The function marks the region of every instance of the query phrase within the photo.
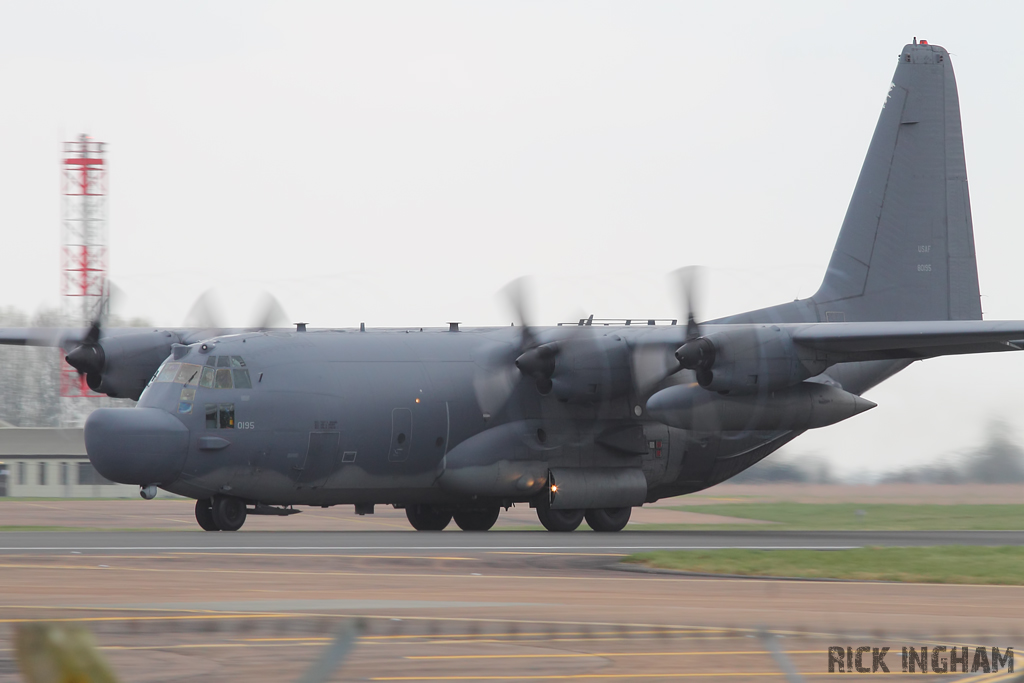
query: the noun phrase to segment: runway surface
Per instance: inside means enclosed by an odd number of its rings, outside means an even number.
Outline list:
[[[53,533],[3,534],[7,550],[0,560],[0,628],[41,621],[89,628],[124,681],[294,681],[329,645],[340,628],[360,628],[358,643],[332,680],[410,681],[639,680],[784,678],[770,647],[778,647],[807,680],[826,680],[830,645],[891,647],[890,668],[899,672],[901,646],[981,644],[1003,648],[1022,644],[1024,587],[968,586],[715,579],[630,573],[610,570],[634,545],[707,543],[703,534],[625,534],[618,543],[601,534],[487,533],[376,533],[313,534],[316,543],[284,533],[180,534]],[[0,649],[0,683],[19,681],[9,647]],[[721,543],[746,546],[750,537],[738,536]],[[353,541],[353,536],[378,538],[379,545]],[[770,538],[791,545],[793,535]]]
[[[139,553],[158,551],[232,552],[236,551],[358,553],[370,550],[394,552],[421,552],[446,550],[559,552],[579,550],[608,555],[660,549],[750,548],[755,549],[775,549],[792,548],[829,550],[868,546],[973,545],[977,546],[1024,545],[1024,531],[773,531],[762,529],[755,531],[627,531],[609,534],[581,531],[570,533],[554,533],[542,531],[438,532],[394,531],[290,532],[114,532],[0,532],[0,553],[88,551],[93,552]]]
[[[188,501],[11,501],[1,505],[2,523],[25,531],[0,531],[0,664],[0,683],[20,681],[10,644],[13,629],[39,621],[89,629],[123,681],[141,683],[229,681],[297,681],[308,666],[327,651],[339,630],[358,629],[357,644],[330,681],[505,681],[786,680],[776,649],[809,681],[826,680],[829,646],[890,647],[889,669],[900,672],[902,646],[1024,646],[1024,587],[720,579],[615,571],[625,554],[659,548],[814,548],[824,550],[873,545],[1023,545],[1024,532],[778,531],[757,522],[739,530],[642,530],[605,534],[584,530],[562,535],[543,531],[530,510],[512,510],[491,532],[413,532],[401,511],[384,508],[365,518],[340,510],[311,511],[291,518],[254,518],[236,533],[198,531]],[[666,508],[637,511],[639,524],[688,523],[700,517]],[[972,681],[1003,681],[1003,673],[972,677]]]

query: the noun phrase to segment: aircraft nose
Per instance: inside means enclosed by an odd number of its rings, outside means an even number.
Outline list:
[[[168,484],[176,480],[184,464],[188,449],[189,431],[177,418],[163,410],[155,408],[107,408],[94,411],[87,419],[84,430],[86,450],[93,465],[102,476],[118,483],[143,485]]]

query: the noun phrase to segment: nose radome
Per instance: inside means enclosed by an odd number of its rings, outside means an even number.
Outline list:
[[[190,432],[177,418],[159,408],[131,408],[108,408],[95,410],[87,419],[84,430],[86,450],[93,465],[103,477],[119,483],[144,485],[172,483],[178,478],[187,455]]]

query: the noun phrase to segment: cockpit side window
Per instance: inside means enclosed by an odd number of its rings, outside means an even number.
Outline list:
[[[235,388],[244,389],[249,389],[252,387],[248,369],[233,369],[232,374]]]
[[[206,429],[216,429],[218,426],[218,409],[217,404],[206,403],[205,406],[205,413]]]
[[[234,429],[234,404],[228,404],[219,404],[219,426],[223,429]]]

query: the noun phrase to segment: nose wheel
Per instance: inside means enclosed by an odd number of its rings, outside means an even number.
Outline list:
[[[209,531],[235,531],[241,528],[247,518],[247,510],[244,501],[230,496],[217,496],[212,499],[200,499],[196,501],[195,513],[197,521],[202,529]]]
[[[200,527],[206,531],[220,531],[214,520],[213,513],[212,499],[196,499],[195,513],[196,519]]]

